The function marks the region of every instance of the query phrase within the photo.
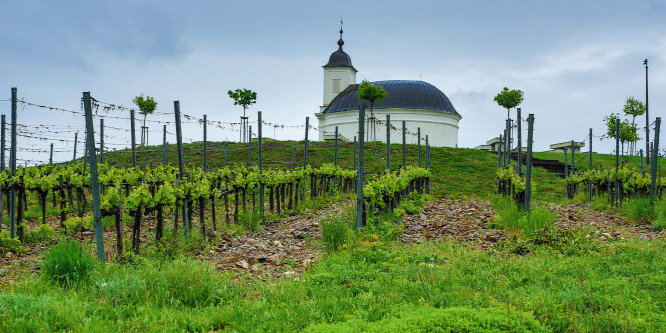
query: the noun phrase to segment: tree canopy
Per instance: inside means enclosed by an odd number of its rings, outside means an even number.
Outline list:
[[[257,93],[252,91],[248,89],[237,89],[234,91],[228,90],[228,96],[234,100],[234,105],[241,105],[243,108],[243,115],[245,118],[246,109],[251,105],[256,103]]]
[[[368,80],[363,80],[359,86],[357,92],[359,99],[363,99],[369,101],[371,104],[371,111],[375,102],[381,103],[381,101],[388,96],[388,92],[380,85],[372,85]]]
[[[630,123],[627,119],[620,120],[619,136],[619,140],[622,145],[622,155],[624,152],[624,144],[627,142],[635,142],[641,139],[640,138],[637,132],[637,128],[634,123]],[[616,121],[620,118],[620,114],[612,113],[611,115],[604,118],[607,128],[607,136],[611,138],[618,139],[617,134],[617,126]]]
[[[140,112],[144,117],[143,125],[145,128],[146,115],[154,113],[158,104],[153,97],[148,96],[144,96],[143,93],[141,95],[137,96],[133,99],[133,103],[139,108]]]
[[[522,90],[509,90],[508,87],[504,87],[502,91],[495,96],[494,101],[499,105],[507,109],[507,118],[509,118],[509,110],[512,108],[517,107],[524,99]]]
[[[633,117],[632,121],[633,123],[633,119],[637,116],[640,116],[644,114],[646,110],[645,106],[640,100],[633,98],[635,97],[630,97],[626,99],[626,101],[623,110],[625,114],[630,115]]]

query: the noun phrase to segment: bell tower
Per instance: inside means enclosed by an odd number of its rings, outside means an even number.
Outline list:
[[[324,110],[336,96],[350,85],[356,83],[356,76],[357,70],[353,67],[350,56],[345,52],[343,50],[344,42],[342,38],[343,31],[342,28],[342,22],[341,20],[340,38],[337,43],[339,46],[338,50],[332,53],[327,64],[323,66],[324,70],[323,106],[320,107],[320,113]]]

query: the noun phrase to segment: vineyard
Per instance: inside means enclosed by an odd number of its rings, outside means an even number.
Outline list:
[[[222,226],[232,224],[258,227],[260,221],[271,220],[296,211],[300,203],[333,194],[354,192],[354,182],[357,173],[328,164],[315,168],[310,166],[293,170],[267,170],[260,174],[258,167],[248,168],[244,166],[228,167],[204,172],[197,168],[186,168],[186,179],[178,179],[179,169],[168,165],[160,165],[150,168],[116,168],[101,163],[98,168],[101,191],[101,215],[106,218],[113,217],[116,233],[116,253],[119,258],[123,258],[123,222],[123,217],[133,219],[130,245],[133,252],[139,255],[144,216],[155,215],[156,222],[153,242],[157,244],[164,238],[165,216],[171,216],[173,223],[170,229],[174,233],[183,232],[186,237],[190,232],[199,232],[204,239],[211,240]],[[0,185],[6,199],[13,189],[17,194],[17,209],[16,234],[21,242],[25,241],[26,224],[23,215],[32,203],[41,206],[41,224],[47,224],[47,211],[58,216],[61,229],[82,231],[93,226],[90,180],[91,174],[85,172],[83,161],[78,164],[22,168],[12,180],[7,171],[0,173]],[[364,185],[364,210],[372,216],[383,210],[392,210],[398,207],[402,198],[413,192],[424,193],[429,185],[430,173],[426,169],[411,166],[371,179]],[[260,202],[257,197],[261,188],[266,190],[268,202]]]

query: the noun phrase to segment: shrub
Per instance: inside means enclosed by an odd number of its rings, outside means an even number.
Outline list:
[[[44,277],[51,281],[53,281],[62,286],[71,287],[87,279],[89,274],[95,266],[96,262],[94,258],[77,242],[73,240],[69,240],[64,243],[54,246],[50,251],[46,253],[44,260],[42,262],[42,270]]]
[[[504,309],[496,308],[489,308],[473,309],[465,307],[454,307],[441,309],[420,307],[415,309],[407,310],[397,316],[374,322],[370,322],[356,319],[340,323],[316,325],[306,328],[302,332],[411,332],[499,332],[543,332],[547,331],[540,323],[529,314],[515,310],[508,312]]]
[[[0,254],[4,255],[7,252],[18,252],[20,249],[20,242],[18,238],[11,238],[9,233],[6,229],[0,232]]]
[[[549,209],[541,207],[533,207],[529,213],[525,213],[510,197],[503,197],[497,196],[490,199],[495,209],[496,219],[488,224],[492,227],[500,227],[507,230],[517,232],[522,232],[525,236],[530,237],[534,231],[541,229],[547,226],[553,225],[555,220],[555,216]]]
[[[78,217],[74,216],[76,217],[71,217],[64,221],[63,225],[64,224],[66,231],[79,232],[84,228],[92,229],[94,228],[93,217]]]
[[[600,247],[598,242],[588,237],[587,233],[582,229],[577,229],[569,231],[560,229],[556,227],[548,226],[541,229],[534,231],[530,237],[525,239],[514,237],[510,238],[499,243],[495,246],[498,250],[519,255],[525,255],[539,248],[560,253],[567,255],[582,255],[600,251]]]
[[[347,209],[343,214],[335,216],[328,216],[323,219],[321,223],[321,238],[324,244],[324,246],[327,252],[331,252],[335,251],[348,242],[353,231],[355,218],[354,218],[351,209]]]
[[[541,229],[545,227],[552,226],[555,220],[555,216],[549,209],[541,207],[533,207],[530,212],[525,214],[519,219],[518,224],[522,231],[525,236],[531,237],[534,232]]]
[[[630,221],[634,223],[648,223],[655,220],[656,216],[655,207],[650,203],[650,199],[646,197],[633,197],[624,202],[621,208],[621,213]]]
[[[27,243],[51,242],[55,239],[56,232],[50,225],[46,224],[39,224],[34,231],[30,231],[26,233],[25,238]]]

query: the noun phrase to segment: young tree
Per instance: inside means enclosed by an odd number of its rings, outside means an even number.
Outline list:
[[[641,139],[640,138],[637,133],[637,128],[635,124],[631,123],[626,119],[620,121],[619,136],[619,140],[621,144],[621,154],[624,155],[624,146],[625,142],[635,142]],[[604,118],[607,128],[607,136],[612,138],[617,139],[617,130],[616,123],[619,118],[619,114],[612,113],[611,115]]]
[[[635,119],[637,116],[641,116],[645,113],[646,109],[644,104],[639,100],[629,96],[626,100],[623,111],[627,115],[632,115],[632,125],[636,126],[635,125]],[[630,152],[632,151],[632,148],[629,148]],[[632,146],[636,143],[633,141]]]
[[[499,105],[507,109],[507,119],[511,118],[510,117],[510,109],[516,107],[524,100],[523,93],[521,90],[510,90],[505,86],[502,91],[495,96],[494,101]]]
[[[372,85],[368,80],[363,80],[359,86],[357,92],[359,99],[363,99],[370,102],[370,118],[373,123],[372,132],[372,140],[375,141],[375,130],[374,123],[375,119],[373,111],[374,103],[376,102],[380,103],[388,96],[388,92],[380,85]],[[370,133],[367,134],[370,136]]]
[[[247,116],[246,115],[246,109],[251,105],[256,103],[257,93],[247,89],[237,89],[234,91],[228,90],[228,96],[234,100],[234,105],[241,105],[243,108],[243,117]]]
[[[149,96],[145,96],[145,98],[143,94],[137,96],[133,99],[133,103],[139,108],[139,113],[144,115],[143,126],[145,129],[146,115],[154,113],[158,103],[154,99],[154,98]]]

